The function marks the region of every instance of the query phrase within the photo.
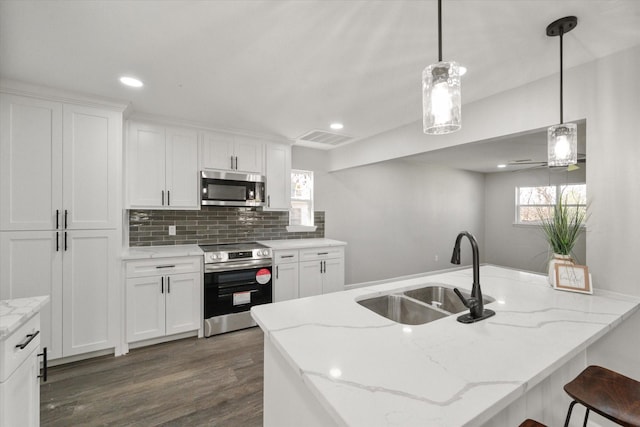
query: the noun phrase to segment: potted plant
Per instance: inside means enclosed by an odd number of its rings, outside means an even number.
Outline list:
[[[561,263],[568,264],[573,264],[571,254],[578,238],[582,230],[586,217],[586,209],[575,206],[568,205],[561,195],[558,199],[552,211],[545,215],[541,212],[539,214],[543,231],[553,253],[553,257],[549,262],[549,283],[554,286],[555,280],[555,264]]]

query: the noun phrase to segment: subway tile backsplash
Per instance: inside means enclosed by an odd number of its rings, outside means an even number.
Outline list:
[[[163,210],[129,210],[129,243],[131,247],[142,246],[188,244],[212,244],[244,242],[262,240],[313,238],[324,238],[325,212],[314,211],[314,221],[317,228],[315,232],[301,232],[289,233],[285,228],[288,224],[288,212],[276,212],[257,210],[255,208],[203,206],[201,211]],[[176,235],[171,237],[167,231],[170,225],[176,225]]]

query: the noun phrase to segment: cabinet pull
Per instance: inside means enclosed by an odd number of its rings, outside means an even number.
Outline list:
[[[164,293],[164,277],[161,277],[161,293]]]
[[[230,169],[232,169],[233,171],[234,167],[234,161],[233,156],[230,156],[230,162],[231,160]]]
[[[59,229],[59,218],[60,212],[57,208],[56,213],[56,230]]]
[[[154,268],[158,269],[171,268],[175,268],[175,265],[159,265],[161,266],[157,266]]]
[[[64,214],[64,229],[67,229],[68,227],[68,210],[65,209]]]
[[[270,195],[268,195],[267,198],[267,207],[270,207]]]
[[[167,190],[167,206],[170,206],[170,190]]]
[[[59,233],[60,232],[56,231],[56,251],[57,253],[60,249],[59,240]]]
[[[170,277],[167,277],[167,293],[170,293]]]
[[[164,190],[162,190],[161,193],[161,205],[164,206]]]
[[[238,158],[239,157],[235,156],[235,169],[238,170]]]
[[[330,253],[328,252],[318,252],[317,255],[327,255]]]
[[[323,273],[323,263],[321,260],[320,265],[320,273]]]
[[[276,279],[280,278],[279,277],[279,266],[276,266]]]
[[[68,247],[67,237],[67,233],[65,230],[64,235],[64,251],[67,251]]]
[[[39,377],[37,378],[42,378],[43,382],[47,382],[48,368],[48,364],[47,349],[48,348],[44,347],[42,353],[37,354],[38,357],[42,356],[43,358],[42,371],[41,369],[42,374],[37,376]]]
[[[292,258],[295,256],[293,255],[282,255],[281,257],[282,259],[287,258]]]
[[[40,331],[36,331],[36,332],[31,334],[27,334],[25,340],[21,343],[15,345],[15,348],[22,350],[27,347],[32,340],[38,335]]]

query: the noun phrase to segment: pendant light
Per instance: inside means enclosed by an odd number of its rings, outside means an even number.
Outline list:
[[[423,70],[422,77],[423,105],[423,131],[427,134],[445,134],[457,131],[461,128],[461,102],[460,79],[460,66],[455,62],[442,62],[442,27],[441,0],[438,0],[438,62],[427,67]]]
[[[577,19],[574,15],[556,20],[547,26],[546,31],[547,36],[559,36],[560,40],[560,124],[549,127],[547,132],[548,138],[548,167],[561,166],[567,166],[577,163],[577,125],[572,123],[566,124],[563,123],[563,35],[567,33],[577,26]]]

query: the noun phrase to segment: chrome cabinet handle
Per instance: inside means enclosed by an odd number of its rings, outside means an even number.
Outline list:
[[[25,340],[21,343],[15,344],[15,348],[22,350],[27,347],[32,340],[40,333],[40,331],[36,331],[36,332],[31,334],[27,334]]]
[[[38,357],[43,356],[42,374],[37,376],[39,377],[37,378],[42,378],[43,382],[47,382],[48,368],[48,364],[47,349],[48,348],[44,347],[42,353],[37,354]]]

